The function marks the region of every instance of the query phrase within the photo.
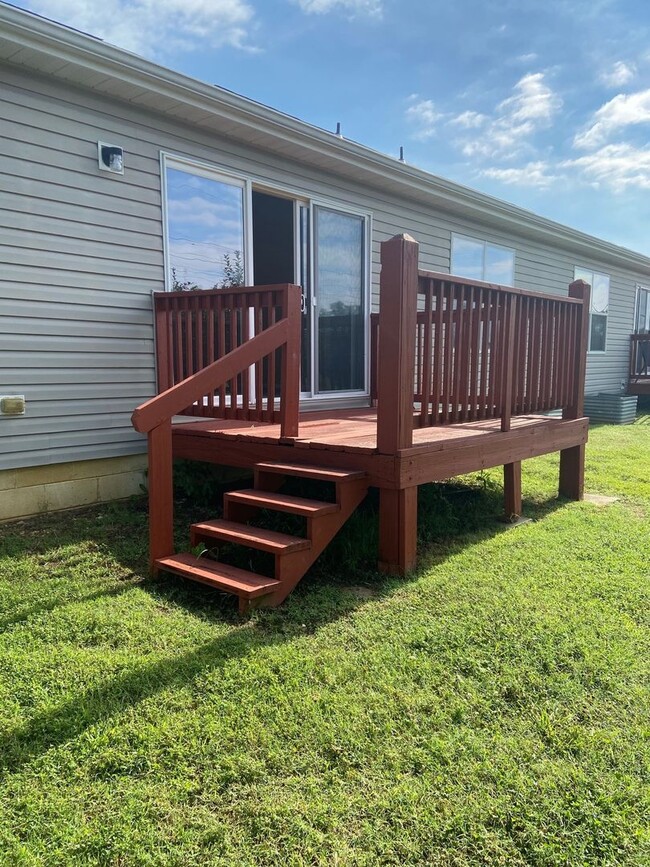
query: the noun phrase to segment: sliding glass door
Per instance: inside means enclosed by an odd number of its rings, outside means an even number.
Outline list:
[[[163,155],[166,229],[167,286],[176,290],[225,288],[239,285],[296,282],[303,287],[302,314],[301,392],[303,400],[367,394],[369,242],[369,217],[253,185],[252,181],[230,176],[204,164],[169,155]]]
[[[313,206],[314,229],[313,233],[314,259],[314,294],[313,337],[315,345],[314,360],[314,394],[325,395],[340,392],[364,392],[366,382],[366,229],[364,217],[320,206]]]

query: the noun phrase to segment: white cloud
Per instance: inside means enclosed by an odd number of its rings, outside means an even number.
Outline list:
[[[599,108],[595,113],[589,126],[574,137],[574,146],[581,148],[596,148],[605,142],[613,133],[630,126],[650,122],[650,88],[627,95],[619,94]]]
[[[456,116],[449,121],[449,125],[453,125],[465,129],[477,128],[483,125],[487,119],[486,115],[473,111],[468,110]]]
[[[413,138],[417,140],[424,141],[435,136],[438,130],[438,122],[444,115],[437,111],[432,100],[428,99],[419,99],[417,94],[412,94],[408,100],[410,104],[406,110],[405,114],[407,121],[415,127]]]
[[[551,168],[549,163],[542,161],[534,161],[518,168],[489,168],[482,171],[482,176],[494,179],[509,185],[526,186],[545,189],[558,180],[558,175],[551,173]]]
[[[347,13],[353,17],[364,15],[372,17],[382,17],[382,0],[294,0],[306,14],[325,14],[334,11],[342,11]]]
[[[550,125],[554,116],[562,106],[562,100],[550,87],[546,82],[543,73],[529,73],[521,78],[513,88],[513,94],[497,105],[494,115],[483,128],[479,137],[461,140],[461,151],[466,157],[499,158],[512,158],[521,152],[535,132]]]
[[[499,105],[497,110],[503,114],[506,121],[514,126],[523,125],[534,125],[549,121],[562,104],[560,99],[545,82],[543,73],[529,73],[521,78],[514,87],[514,94]]]
[[[641,148],[625,143],[607,145],[590,154],[571,160],[564,161],[560,166],[578,171],[587,182],[597,187],[604,186],[618,193],[631,189],[650,190],[650,147]]]
[[[622,61],[617,61],[610,69],[602,71],[599,77],[601,82],[609,87],[616,88],[621,87],[628,83],[635,77],[636,69],[633,64],[629,64]]]
[[[198,40],[213,47],[231,46],[250,50],[249,40],[254,18],[253,8],[244,0],[114,0],[104,3],[93,0],[31,0],[30,9],[37,13],[90,33],[125,49],[149,56],[162,56],[175,49],[187,49],[195,46]]]

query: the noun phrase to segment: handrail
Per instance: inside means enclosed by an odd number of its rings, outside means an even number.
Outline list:
[[[558,296],[547,293],[533,291],[503,284],[491,283],[459,276],[457,275],[420,269],[418,273],[419,278],[444,281],[451,284],[469,286],[503,292],[508,294],[528,297],[532,298],[549,299],[557,300],[570,305],[582,305],[582,300],[568,296]],[[423,294],[419,288],[418,293]]]
[[[224,288],[163,291],[152,293],[154,298],[168,299],[177,298],[203,298],[228,295],[249,295],[263,290],[265,292],[283,292],[289,284],[270,284],[261,286],[235,286]]]
[[[142,433],[147,433],[169,418],[180,413],[187,407],[209,392],[214,391],[258,360],[286,343],[289,334],[288,319],[283,319],[204,368],[139,406],[132,415],[133,428]]]
[[[148,436],[149,536],[150,566],[155,569],[155,561],[173,552],[173,460],[172,417],[184,413],[255,420],[280,421],[281,438],[298,437],[300,380],[300,287],[290,284],[244,287],[192,292],[154,293],[154,308],[157,348],[157,368],[160,393],[138,407],[132,415],[133,427]],[[280,351],[280,408],[276,411],[276,357]]]

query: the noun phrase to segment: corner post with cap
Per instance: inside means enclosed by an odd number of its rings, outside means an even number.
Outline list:
[[[381,243],[380,309],[379,314],[377,397],[377,446],[379,453],[397,457],[400,450],[410,448],[413,442],[413,433],[416,320],[417,314],[419,244],[408,235],[399,235]],[[403,574],[413,569],[416,563],[417,518],[417,485],[400,489],[381,488],[380,492],[379,539],[379,567],[382,571]]]

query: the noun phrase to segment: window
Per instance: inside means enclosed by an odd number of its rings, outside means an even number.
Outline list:
[[[168,285],[171,290],[188,289],[206,289],[243,285],[245,281],[244,201],[245,186],[243,182],[222,176],[203,166],[190,164],[168,158],[165,163],[168,276]]]
[[[483,241],[460,235],[452,234],[451,257],[451,266],[450,270],[452,274],[472,279],[505,285],[514,285],[514,261],[515,255],[513,250]]]
[[[578,267],[576,267],[574,276],[576,280],[583,280],[591,285],[589,343],[588,352],[605,352],[606,347],[607,324],[609,301],[610,279],[608,275]]]

